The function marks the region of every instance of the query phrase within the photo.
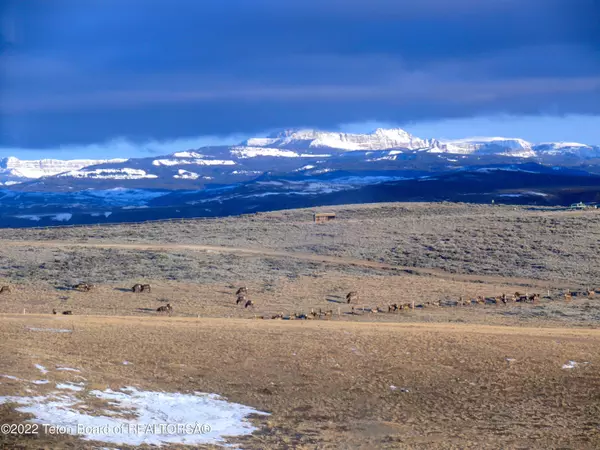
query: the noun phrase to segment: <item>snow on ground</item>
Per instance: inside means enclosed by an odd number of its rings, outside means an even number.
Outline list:
[[[141,391],[129,386],[118,391],[108,389],[104,391],[95,390],[89,392],[89,396],[106,401],[115,409],[98,409],[96,416],[84,410],[90,409],[83,400],[65,392],[58,392],[43,396],[22,397],[16,396],[0,397],[0,404],[10,402],[20,405],[16,409],[21,412],[32,414],[34,423],[51,423],[55,426],[64,427],[68,433],[77,435],[83,439],[130,446],[172,444],[198,445],[207,444],[225,444],[225,436],[238,436],[251,434],[255,429],[247,419],[249,414],[268,414],[243,405],[229,402],[215,394],[198,393],[190,394]],[[124,410],[135,419],[125,418],[118,414]]]
[[[52,218],[52,220],[61,221],[68,221],[72,218],[72,214],[68,213],[61,213],[54,215]]]
[[[48,372],[48,370],[43,366],[39,364],[35,364],[35,367],[43,374],[49,373]]]
[[[14,217],[22,219],[26,219],[34,221],[39,221],[41,220],[41,216],[37,215],[16,215],[18,216],[14,216]]]
[[[232,147],[230,152],[233,155],[241,159],[246,158],[251,158],[260,156],[273,157],[291,157],[295,158],[299,157],[299,154],[293,151],[289,150],[284,150],[276,148],[260,147]]]
[[[237,164],[231,160],[221,160],[199,159],[158,159],[151,162],[155,166],[165,166],[188,165],[197,165],[212,166],[233,165]]]
[[[121,168],[106,168],[104,169],[84,169],[71,171],[59,174],[58,177],[88,178],[93,179],[154,179],[159,177],[153,174],[149,174],[145,171],[141,169]]]
[[[74,383],[56,383],[56,388],[60,389],[64,389],[76,391],[82,391],[83,387]]]
[[[179,179],[197,179],[201,176],[196,173],[188,171],[182,169],[178,169],[178,174],[173,176],[174,178]]]
[[[182,152],[177,152],[172,154],[173,157],[178,158],[202,158],[205,156],[204,155],[194,152],[189,151],[186,151]]]
[[[65,367],[57,367],[56,370],[61,371],[67,371],[78,372],[82,372],[78,369],[71,368]]]

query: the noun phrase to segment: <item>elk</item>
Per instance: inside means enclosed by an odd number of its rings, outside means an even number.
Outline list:
[[[10,286],[6,285],[5,285],[0,288],[0,294],[5,293],[10,293],[11,291],[11,290]]]
[[[72,311],[70,310],[66,310],[68,311],[63,311],[62,314],[65,315],[72,315]]]
[[[595,294],[595,290],[588,290],[587,293],[588,298],[590,298],[594,296]]]
[[[346,296],[346,299],[348,304],[352,302],[353,301],[358,301],[359,297],[358,292],[354,291],[350,291]]]
[[[236,306],[237,305],[243,302],[247,301],[247,297],[246,296],[242,294],[238,294],[236,302]]]
[[[572,294],[569,292],[564,294],[565,302],[571,302],[572,300]]]
[[[395,312],[399,309],[397,304],[390,304],[392,305],[388,305],[388,312]]]
[[[56,315],[57,313],[56,309],[52,309],[52,314]]]
[[[151,291],[151,286],[148,284],[142,284],[136,283],[132,288],[132,292],[137,293],[146,292],[150,293]]]
[[[251,306],[254,307],[254,303],[250,300],[247,300],[244,306],[244,308],[247,308]]]
[[[236,296],[240,296],[242,294],[248,294],[248,290],[246,286],[242,286],[244,287],[240,287],[236,292]]]
[[[170,303],[166,303],[168,304],[164,306],[159,306],[161,307],[157,308],[157,312],[162,313],[167,312],[170,316],[173,310],[172,305],[171,307]]]
[[[73,286],[73,289],[85,292],[88,292],[92,290],[93,286],[94,285],[87,283],[83,282]]]

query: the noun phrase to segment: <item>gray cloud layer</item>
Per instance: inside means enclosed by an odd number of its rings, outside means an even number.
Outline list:
[[[120,136],[165,139],[184,135],[244,133],[285,126],[332,126],[343,122],[373,120],[396,122],[498,113],[600,113],[600,56],[597,21],[600,10],[593,0],[395,0],[255,0],[190,1],[92,0],[84,2],[72,0],[13,2],[3,15],[3,36],[0,145],[50,145],[70,141],[90,142]]]

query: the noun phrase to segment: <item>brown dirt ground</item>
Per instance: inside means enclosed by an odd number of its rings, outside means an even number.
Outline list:
[[[219,393],[231,400],[271,413],[269,417],[252,419],[262,430],[249,437],[235,440],[248,449],[430,448],[434,449],[535,448],[591,449],[600,447],[600,356],[600,330],[518,328],[454,324],[378,324],[325,321],[274,321],[223,319],[81,317],[3,315],[0,324],[2,332],[0,371],[27,380],[40,375],[32,364],[41,364],[49,368],[61,365],[78,368],[92,388],[118,388],[129,384],[145,389],[187,392],[198,391]],[[4,437],[3,448],[78,448],[92,448],[92,444],[61,436]],[[0,395],[25,394],[23,382],[2,379]],[[21,422],[26,418],[7,407],[0,408],[0,422]],[[46,333],[27,331],[27,327],[75,329],[72,333]],[[72,378],[73,373],[51,372],[45,376],[54,382]],[[570,371],[561,368],[569,359],[582,363]]]

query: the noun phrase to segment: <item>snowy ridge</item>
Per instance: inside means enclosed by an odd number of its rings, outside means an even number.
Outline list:
[[[88,178],[103,179],[131,179],[154,178],[158,178],[157,175],[147,174],[144,170],[127,168],[111,169],[110,168],[104,169],[98,168],[100,169],[85,169],[72,171],[59,174],[58,177]]]
[[[380,128],[369,134],[357,134],[321,131],[308,129],[296,130],[287,130],[266,138],[253,138],[241,143],[246,147],[267,147],[304,149],[321,148],[329,148],[348,151],[363,150],[380,150],[399,147],[410,149],[417,149],[427,147],[429,142],[415,137],[401,129],[384,129]]]
[[[52,176],[64,172],[76,170],[89,166],[110,163],[121,163],[127,161],[127,159],[95,160],[86,159],[76,160],[43,159],[39,160],[21,160],[14,157],[0,158],[0,173],[16,177],[23,178],[34,179],[46,176]]]

